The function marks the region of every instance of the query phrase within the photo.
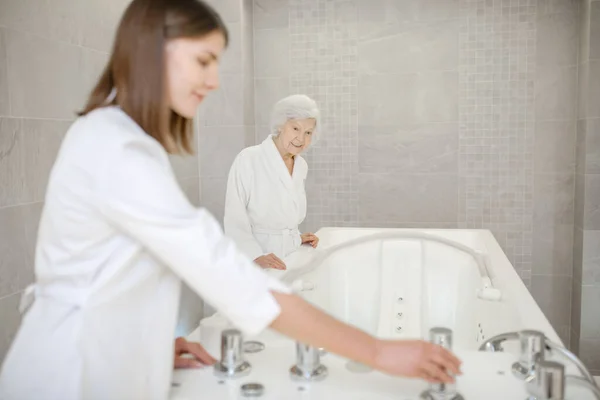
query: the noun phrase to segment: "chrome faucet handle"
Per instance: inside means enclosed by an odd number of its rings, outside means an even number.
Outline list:
[[[544,360],[545,356],[545,351],[546,337],[542,332],[531,330],[524,330],[519,332],[520,352],[519,361],[513,364],[512,369],[514,375],[520,379],[526,380],[535,373],[536,362]]]
[[[319,381],[325,379],[328,373],[327,367],[326,367],[320,363],[320,357],[321,349],[317,348],[298,342],[296,342],[296,363],[290,370],[290,375],[293,380],[300,381]]]
[[[535,373],[535,363],[539,360],[544,360],[549,352],[555,352],[561,355],[574,364],[590,385],[600,391],[593,376],[577,356],[564,347],[549,340],[542,332],[533,330],[526,330],[518,332],[510,332],[498,335],[487,340],[480,346],[479,351],[503,351],[501,343],[507,340],[519,339],[520,345],[520,354],[519,361],[513,364],[512,369],[515,376],[523,380],[530,379]]]
[[[535,364],[535,374],[530,376],[527,380],[526,386],[528,393],[532,396],[527,400],[564,400],[565,392],[565,366],[557,362],[542,360],[538,360]]]
[[[464,400],[464,398],[457,392],[455,384],[436,383],[430,385],[429,389],[423,392],[420,397],[421,400]],[[435,327],[430,329],[429,334],[429,341],[451,351],[452,348],[452,330],[442,327]]]
[[[483,342],[478,351],[499,352],[504,351],[502,347],[502,343],[508,340],[516,340],[520,337],[518,332],[509,332],[507,333],[501,334],[493,337]]]
[[[233,329],[223,330],[221,337],[221,360],[215,365],[214,370],[216,375],[227,378],[234,378],[246,376],[251,372],[251,366],[248,362],[244,360],[243,353],[243,335],[239,330]]]

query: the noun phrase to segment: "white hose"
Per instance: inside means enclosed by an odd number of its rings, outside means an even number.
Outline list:
[[[482,288],[478,291],[478,296],[483,299],[497,301],[501,299],[501,292],[493,286],[488,267],[489,263],[487,255],[479,251],[457,242],[438,236],[421,232],[412,232],[393,231],[389,232],[383,232],[361,237],[344,242],[322,250],[318,250],[313,253],[310,260],[302,266],[287,273],[282,279],[286,283],[291,284],[302,275],[314,271],[324,261],[336,251],[376,240],[395,239],[408,239],[428,241],[440,243],[455,248],[472,256],[478,266],[482,281]]]
[[[590,392],[592,392],[596,399],[600,400],[600,390],[597,385],[591,382],[586,379],[580,377],[568,375],[567,377],[566,375],[566,382],[567,384],[571,383],[579,386],[587,388]]]
[[[546,339],[546,344],[550,349],[560,353],[566,358],[572,362],[587,381],[598,390],[595,380],[593,376],[581,360],[574,354],[566,348],[557,344]]]

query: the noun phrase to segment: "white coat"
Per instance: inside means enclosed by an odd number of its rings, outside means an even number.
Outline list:
[[[193,208],[178,186],[165,149],[117,107],[107,107],[78,119],[68,132],[50,177],[37,243],[35,300],[26,315],[3,365],[0,377],[0,400],[141,400],[166,399],[169,394],[173,364],[173,345],[181,279],[248,335],[257,333],[267,327],[281,310],[269,290],[289,292],[288,288],[265,274],[238,251],[231,240],[224,237],[216,220],[206,210]]]
[[[272,134],[259,145],[246,148],[236,157],[231,168],[228,179],[224,217],[224,227],[226,235],[234,239],[239,247],[253,260],[262,255],[272,253],[282,259],[298,248],[302,244],[298,227],[305,219],[307,206],[305,188],[305,181],[308,169],[306,161],[301,156],[296,156],[292,175],[289,171],[273,140]]]

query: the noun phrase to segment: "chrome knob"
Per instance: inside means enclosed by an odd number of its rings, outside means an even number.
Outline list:
[[[320,356],[321,350],[299,342],[296,342],[296,363],[290,370],[290,375],[293,380],[308,381],[317,381],[322,380],[327,376],[328,372],[327,368],[320,363]]]
[[[457,392],[455,384],[435,383],[436,384],[431,384],[429,389],[421,394],[421,400],[464,400],[464,398]],[[452,332],[450,329],[441,327],[435,327],[430,329],[429,334],[429,340],[433,343],[450,350],[452,349]]]
[[[221,337],[221,359],[215,366],[215,373],[220,376],[230,378],[234,378],[248,375],[251,370],[251,366],[248,362],[244,360],[243,353],[243,335],[239,330],[233,329],[223,330]]]
[[[430,342],[441,346],[447,349],[452,349],[452,332],[450,329],[441,327],[435,327],[430,329]]]

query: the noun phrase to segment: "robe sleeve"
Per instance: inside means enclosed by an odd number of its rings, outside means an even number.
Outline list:
[[[242,157],[238,156],[233,163],[229,174],[226,193],[224,217],[224,226],[225,234],[233,239],[240,248],[250,259],[254,260],[264,254],[260,245],[254,237],[249,217],[247,211],[247,207],[249,196],[248,189],[252,184],[251,170],[244,165]]]
[[[155,143],[150,144],[133,140],[113,155],[98,180],[94,191],[99,211],[111,222],[114,227],[138,242],[152,255],[166,265],[206,301],[228,318],[232,323],[248,334],[255,334],[268,327],[281,311],[270,291],[290,293],[289,288],[275,279],[268,276],[239,251],[233,241],[225,237],[216,219],[205,210],[193,207],[184,195],[168,165],[163,149],[157,149]]]

